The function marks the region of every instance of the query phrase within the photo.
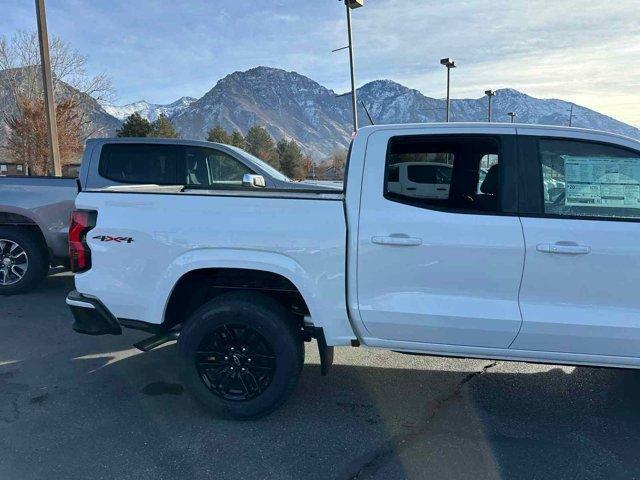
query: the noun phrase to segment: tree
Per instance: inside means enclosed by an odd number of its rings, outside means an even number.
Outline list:
[[[52,164],[49,159],[48,136],[48,127],[46,122],[44,98],[28,99],[21,99],[19,107],[22,115],[7,118],[8,135],[6,148],[15,158],[19,158],[21,163],[27,163],[31,175],[48,175],[52,173]],[[81,128],[83,119],[79,113],[74,99],[68,98],[56,104],[56,122],[58,129],[59,150],[63,165],[68,165],[81,155],[83,146],[78,134]]]
[[[306,175],[303,155],[298,144],[293,139],[288,141],[283,138],[278,142],[276,147],[277,155],[281,170],[284,174],[293,179],[300,180],[304,179]]]
[[[337,172],[338,170],[343,172],[346,164],[346,159],[347,155],[345,151],[341,150],[336,150],[338,151],[334,151],[330,159],[331,166],[335,168]]]
[[[9,39],[0,35],[0,87],[8,93],[8,99],[14,108],[19,107],[18,102],[25,98],[29,100],[43,97],[43,91],[41,75],[39,45],[37,31],[19,31]],[[51,37],[49,44],[54,92],[57,102],[63,98],[73,97],[78,104],[92,99],[99,100],[106,100],[112,93],[111,83],[108,77],[102,74],[91,77],[85,72],[87,58],[58,37]]]
[[[314,160],[310,157],[306,156],[303,160],[305,176],[304,178],[316,179],[317,177],[316,166]]]
[[[244,136],[238,130],[234,130],[230,138],[230,139],[229,143],[234,146],[244,149],[246,148],[246,144]]]
[[[279,164],[275,144],[272,138],[265,128],[254,124],[248,131],[245,137],[246,149],[248,152],[256,156],[277,169],[279,169]]]
[[[116,131],[116,135],[119,137],[148,137],[152,132],[152,126],[148,120],[142,117],[138,112],[135,112],[126,118],[121,128]]]
[[[177,138],[179,137],[173,126],[172,122],[162,113],[161,113],[155,121],[151,125],[151,132],[147,135],[151,137],[166,138]]]
[[[207,136],[206,141],[213,142],[225,144],[230,144],[230,138],[225,129],[221,125],[217,124],[209,130]]]
[[[12,38],[0,37],[0,87],[3,97],[0,119],[6,124],[9,150],[17,162],[27,164],[29,171],[35,173],[45,173],[54,170],[48,151],[48,129],[46,128],[38,37],[36,32],[19,31]],[[92,130],[90,120],[83,112],[89,112],[94,100],[106,99],[112,91],[109,79],[103,75],[91,77],[85,73],[86,58],[59,38],[53,37],[49,43],[53,84],[61,158],[63,165],[74,161],[78,154],[77,145],[81,145],[85,139],[93,135],[106,133]]]

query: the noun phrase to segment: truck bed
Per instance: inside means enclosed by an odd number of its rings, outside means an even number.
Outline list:
[[[65,258],[67,251],[67,234],[69,217],[77,191],[76,178],[36,177],[31,177],[9,176],[11,177],[0,177],[0,218],[3,224],[8,225],[26,223],[35,223],[41,231],[54,258]]]
[[[97,224],[87,237],[92,254],[93,269],[76,276],[76,285],[79,291],[99,298],[117,318],[132,319],[158,325],[163,319],[165,304],[153,300],[169,298],[174,285],[187,272],[214,265],[257,270],[266,270],[290,279],[306,299],[309,312],[316,322],[329,326],[327,337],[352,338],[353,334],[347,321],[345,290],[346,232],[342,193],[324,189],[299,191],[288,191],[232,189],[210,190],[186,189],[182,187],[128,186],[81,192],[76,201],[76,208],[97,211]]]

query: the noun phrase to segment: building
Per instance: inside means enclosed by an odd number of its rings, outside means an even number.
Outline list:
[[[5,147],[0,147],[0,176],[17,175],[26,175],[26,166],[20,163],[16,163],[9,153]]]

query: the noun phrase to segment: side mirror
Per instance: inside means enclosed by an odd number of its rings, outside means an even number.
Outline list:
[[[242,185],[243,187],[262,188],[266,187],[266,183],[264,177],[261,175],[247,174],[243,174]]]

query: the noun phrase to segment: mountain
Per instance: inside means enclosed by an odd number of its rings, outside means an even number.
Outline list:
[[[601,130],[620,134],[635,138],[640,138],[640,130],[637,128],[590,109],[558,99],[539,99],[513,89],[502,89],[496,91],[496,95],[492,101],[492,121],[503,122],[510,121],[507,112],[517,112],[516,122],[523,123],[553,125],[568,125],[570,114],[572,118],[572,126]],[[475,99],[452,100],[452,120],[457,121],[487,121],[487,96]]]
[[[143,101],[121,106],[98,103],[95,99],[83,97],[82,108],[91,120],[91,136],[106,136],[113,135],[123,119],[136,111],[153,122],[161,112],[167,115],[183,138],[204,139],[212,126],[219,124],[229,131],[238,130],[245,134],[250,127],[256,123],[264,126],[276,140],[284,137],[295,139],[306,154],[317,160],[324,159],[336,150],[346,148],[351,138],[352,124],[350,96],[337,93],[300,74],[270,67],[257,67],[246,71],[233,73],[220,80],[202,98],[183,97],[169,105],[153,104]],[[428,122],[439,122],[445,119],[445,100],[427,97],[420,92],[389,80],[376,80],[358,88],[358,95],[377,124]],[[572,104],[559,99],[539,99],[513,89],[497,90],[492,102],[493,122],[509,122],[508,112],[517,112],[516,121],[520,123],[568,125]],[[640,139],[639,129],[584,107],[573,104],[572,122],[573,126],[600,129]],[[478,98],[451,100],[451,116],[453,121],[487,121],[487,96]],[[8,94],[0,89],[0,113],[6,108]],[[359,106],[360,125],[369,125],[365,111]],[[0,128],[0,146],[4,138]]]
[[[349,123],[350,119],[348,98],[337,98],[335,93],[303,75],[274,68],[259,67],[243,72],[235,72],[222,79],[201,98],[171,119],[183,138],[205,138],[207,130],[217,123],[230,131],[236,129],[244,133],[254,124],[258,123],[264,126],[274,138],[294,138],[306,153],[316,158],[322,158],[337,149],[343,149],[350,136]]]
[[[115,134],[115,130],[121,126],[121,122],[106,112],[100,105],[97,100],[63,82],[59,82],[56,91],[56,99],[74,97],[78,102],[80,112],[87,120],[84,134],[88,137],[111,136]],[[0,146],[4,145],[8,134],[7,127],[4,121],[4,116],[15,114],[15,105],[9,88],[3,88],[10,84],[15,83],[21,86],[36,80],[41,86],[39,67],[27,67],[22,69],[0,70]],[[34,73],[33,69],[38,69]]]
[[[229,131],[236,129],[244,133],[255,123],[265,126],[274,138],[295,138],[305,153],[317,159],[324,158],[337,149],[345,149],[351,137],[351,106],[349,95],[341,96],[301,74],[268,67],[257,67],[244,72],[235,72],[222,79],[202,97],[171,118],[183,138],[204,138],[208,129],[218,123]],[[358,89],[358,98],[364,103],[376,124],[427,122],[443,122],[445,114],[445,100],[427,97],[420,92],[389,80],[378,80],[366,84]],[[538,99],[513,89],[497,90],[492,102],[492,119],[496,122],[509,122],[508,112],[517,112],[516,122],[557,125],[568,125],[571,103],[555,99]],[[592,128],[640,138],[639,129],[579,105],[573,105],[572,125],[581,127]],[[451,103],[451,116],[453,121],[487,121],[487,96],[473,99],[453,99]],[[365,112],[359,104],[360,125],[370,124]]]
[[[118,106],[105,102],[101,102],[101,106],[105,112],[119,120],[122,121],[132,114],[137,112],[144,118],[152,122],[156,120],[160,114],[170,117],[177,115],[198,99],[192,97],[184,96],[174,102],[165,105],[161,104],[152,104],[144,100],[120,106]]]

